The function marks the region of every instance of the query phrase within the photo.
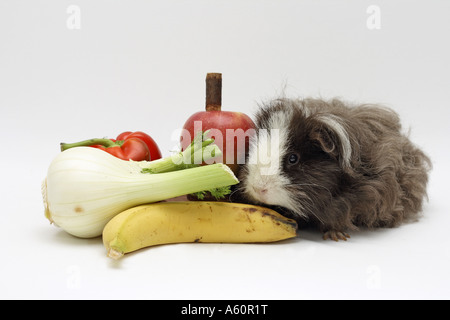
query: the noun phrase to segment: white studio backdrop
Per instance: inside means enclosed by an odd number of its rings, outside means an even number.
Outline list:
[[[446,234],[450,222],[448,198],[449,129],[450,45],[447,39],[450,32],[450,1],[328,1],[320,0],[174,1],[0,0],[0,128],[3,141],[1,155],[3,204],[1,214],[3,230],[0,234],[2,249],[0,268],[0,298],[38,298],[251,299],[354,298],[449,298],[450,240]],[[40,186],[50,162],[59,151],[59,143],[77,141],[95,137],[114,137],[122,131],[146,131],[157,141],[165,156],[178,144],[175,132],[191,114],[204,109],[205,77],[209,71],[223,74],[222,109],[244,112],[252,116],[261,102],[283,94],[289,97],[339,97],[350,102],[382,103],[396,110],[412,140],[429,154],[434,166],[430,179],[428,204],[421,220],[395,229],[356,232],[348,242],[321,241],[321,234],[307,231],[296,240],[267,245],[188,244],[162,246],[136,252],[116,265],[107,259],[100,239],[81,240],[70,236],[48,223],[43,214]]]

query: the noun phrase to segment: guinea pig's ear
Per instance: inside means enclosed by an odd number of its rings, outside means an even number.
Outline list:
[[[318,146],[325,152],[331,156],[335,158],[338,156],[338,150],[336,138],[333,133],[328,130],[324,127],[321,127],[316,129],[312,131],[310,135],[310,139],[317,143]]]
[[[353,175],[353,164],[354,146],[352,146],[352,140],[345,124],[344,120],[337,116],[333,115],[320,115],[320,117],[314,118],[315,121],[311,123],[312,127],[310,130],[310,138],[325,152],[333,158],[339,161],[341,168],[346,172]]]

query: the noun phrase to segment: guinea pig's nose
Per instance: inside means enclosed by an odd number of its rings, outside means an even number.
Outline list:
[[[266,194],[268,190],[266,189],[268,188],[265,188],[257,190],[260,192],[258,193],[265,194]]]
[[[253,188],[256,194],[257,194],[263,198],[265,197],[268,191],[269,190],[265,187],[257,187],[253,186]]]

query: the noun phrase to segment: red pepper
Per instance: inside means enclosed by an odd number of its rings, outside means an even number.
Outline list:
[[[123,160],[131,160],[138,161],[147,160],[145,161],[155,160],[161,158],[161,154],[158,147],[152,138],[144,133],[140,133],[137,136],[127,132],[120,134],[117,139],[91,139],[69,144],[65,143],[61,143],[61,151],[71,148],[81,146],[89,146],[101,149]],[[151,148],[155,156],[153,158],[149,148]],[[144,141],[145,138],[148,141]]]
[[[132,138],[136,138],[140,139],[146,143],[150,153],[150,159],[152,160],[156,160],[162,158],[162,155],[160,150],[154,139],[147,134],[143,132],[139,131],[134,132],[128,131],[126,131],[117,136],[117,140],[124,140]]]

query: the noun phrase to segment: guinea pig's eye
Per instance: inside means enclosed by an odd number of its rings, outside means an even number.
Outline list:
[[[290,155],[289,153],[287,160],[288,160],[288,164],[290,165],[294,165],[298,163],[299,161],[299,155],[296,153],[291,153]]]

